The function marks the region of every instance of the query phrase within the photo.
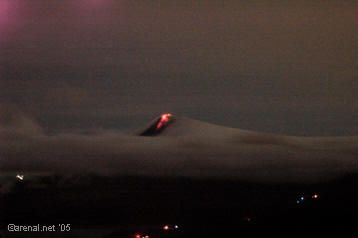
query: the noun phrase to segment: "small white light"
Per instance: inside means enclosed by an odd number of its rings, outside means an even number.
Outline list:
[[[17,173],[16,178],[22,181],[23,179],[24,181],[24,175],[18,174]]]
[[[312,195],[312,199],[318,199],[319,197],[320,196],[316,193]]]
[[[175,230],[176,229],[179,229],[179,226],[178,225],[174,225]]]

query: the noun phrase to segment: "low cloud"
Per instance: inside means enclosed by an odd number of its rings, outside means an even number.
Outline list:
[[[279,136],[227,128],[185,118],[178,118],[164,134],[156,137],[145,137],[123,134],[116,131],[103,131],[87,134],[78,134],[72,133],[52,135],[46,135],[38,124],[20,112],[3,106],[1,110],[0,143],[0,170],[3,174],[19,172],[26,174],[37,173],[46,173],[63,175],[80,174],[95,174],[105,176],[137,175],[144,176],[171,176],[205,178],[212,177],[224,179],[230,178],[243,180],[267,182],[274,181],[311,181],[324,180],[347,174],[358,172],[358,137],[344,137],[310,138]]]

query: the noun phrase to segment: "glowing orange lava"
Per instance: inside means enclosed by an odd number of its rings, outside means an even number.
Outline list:
[[[160,119],[157,125],[156,126],[157,131],[159,129],[160,129],[167,124],[172,116],[172,114],[168,113],[164,114],[163,114]]]

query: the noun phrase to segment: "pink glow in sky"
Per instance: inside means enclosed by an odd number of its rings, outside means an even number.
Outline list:
[[[2,25],[9,21],[11,14],[10,10],[11,2],[10,0],[1,0],[0,3],[0,24]]]
[[[16,13],[16,7],[17,1],[15,0],[0,0],[0,36],[1,36],[0,40],[2,40],[4,35],[7,30],[10,30],[11,25],[14,21]]]

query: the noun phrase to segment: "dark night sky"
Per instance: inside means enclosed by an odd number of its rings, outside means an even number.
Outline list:
[[[139,127],[158,114],[167,111],[223,125],[262,131],[301,135],[353,135],[358,133],[358,3],[354,1],[224,1],[147,1],[81,0],[64,1],[56,0],[0,0],[0,104],[9,104],[31,115],[50,131],[96,128],[110,128],[125,129]]]

